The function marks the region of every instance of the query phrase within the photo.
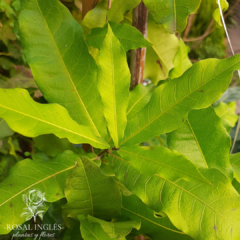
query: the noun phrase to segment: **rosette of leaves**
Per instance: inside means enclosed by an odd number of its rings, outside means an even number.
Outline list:
[[[227,89],[234,71],[240,69],[240,55],[225,60],[209,59],[194,64],[179,77],[167,80],[162,84],[156,87],[140,85],[130,92],[130,74],[126,56],[126,50],[149,46],[148,42],[131,26],[108,24],[102,29],[94,29],[90,45],[99,47],[98,65],[90,54],[84,39],[82,28],[73,18],[67,9],[57,0],[21,0],[21,11],[19,17],[20,34],[26,58],[38,86],[48,103],[44,104],[36,103],[25,89],[0,89],[0,115],[12,130],[28,137],[34,138],[37,148],[50,156],[47,160],[27,159],[21,161],[12,168],[9,175],[0,185],[0,234],[7,234],[6,224],[10,221],[14,224],[22,224],[26,220],[20,216],[25,205],[21,195],[27,194],[30,189],[38,189],[45,194],[45,201],[51,203],[66,197],[66,203],[61,206],[63,218],[71,229],[72,223],[70,219],[78,223],[83,239],[130,239],[140,235],[155,239],[195,239],[202,240],[209,239],[236,240],[240,238],[240,196],[232,185],[233,173],[229,158],[230,140],[221,120],[211,106]],[[193,5],[186,3],[188,11],[183,14],[180,7],[170,3],[171,24],[164,24],[166,28],[181,30],[185,25],[188,14],[197,9],[199,1],[194,1]],[[142,143],[162,134],[168,134],[170,149],[165,146],[151,147],[142,147]],[[78,149],[79,144],[91,144],[91,155]],[[158,1],[145,1],[151,11]],[[127,37],[126,30],[130,37],[132,32],[138,41]],[[93,40],[93,36],[98,36],[103,33],[98,42]],[[163,22],[155,16],[158,24]],[[182,24],[178,24],[178,19],[183,20]],[[184,58],[178,57],[177,62]]]

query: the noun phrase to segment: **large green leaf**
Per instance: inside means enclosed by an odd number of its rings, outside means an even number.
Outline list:
[[[103,174],[98,166],[91,160],[86,157],[82,156],[80,161],[79,159],[76,167],[67,178],[67,182],[65,190],[65,195],[67,199],[68,203],[63,206],[64,215],[77,219],[79,215],[90,215],[104,219],[108,220],[113,218],[117,216],[120,212],[121,204],[121,196],[120,191],[117,185],[112,178]]]
[[[153,46],[147,49],[146,58],[146,64],[144,72],[144,78],[150,79],[155,85],[159,80],[163,80],[168,78],[169,71],[174,67],[173,62],[174,58],[176,54],[179,49],[179,43],[178,39],[175,34],[171,34],[166,31],[163,26],[155,23],[150,17],[148,27],[148,38],[149,42],[151,42]]]
[[[135,28],[127,24],[120,24],[113,22],[109,22],[109,23],[114,34],[118,39],[126,52],[131,49],[136,49],[144,47],[148,47],[152,45],[152,44],[147,41],[141,33]],[[103,28],[93,28],[91,34],[87,35],[86,40],[87,44],[90,46],[100,49],[108,31],[108,27],[107,25]]]
[[[180,178],[188,181],[192,181],[196,180],[202,182],[209,183],[202,175],[197,169],[198,168],[185,157],[177,152],[173,152],[166,148],[161,146],[153,148],[152,150],[148,150],[144,148],[136,146],[134,146],[127,148],[122,148],[118,150],[118,154],[126,161],[130,163],[135,169],[139,170],[143,169],[143,173],[147,176],[152,176],[155,172],[163,177],[173,181]]]
[[[102,99],[104,107],[104,114],[108,125],[108,129],[116,147],[118,147],[124,135],[124,131],[127,123],[126,115],[128,104],[130,80],[130,74],[126,59],[126,54],[123,48],[118,40],[114,35],[111,29],[110,25],[108,25],[108,32],[103,42],[99,55],[99,80],[98,85],[99,89]]]
[[[231,184],[230,180],[226,176],[216,169],[201,169],[202,174],[213,184],[205,184],[204,182],[190,181],[186,181],[180,178],[173,181],[157,173],[157,167],[155,174],[149,177],[144,175],[146,165],[143,164],[140,172],[123,159],[119,157],[112,157],[111,161],[115,173],[118,178],[128,189],[139,197],[144,203],[157,212],[165,212],[175,226],[194,239],[204,240],[207,239],[236,240],[240,238],[240,230],[239,226],[240,216],[240,196]]]
[[[153,240],[159,240],[159,238],[165,240],[190,240],[191,238],[185,234],[174,227],[167,216],[163,214],[157,214],[151,209],[144,204],[139,198],[132,194],[133,195],[127,196],[123,196],[121,215],[124,217],[128,217],[132,220],[141,220],[141,226],[140,230],[133,230],[131,237],[137,236],[141,234],[147,235],[149,237]]]
[[[79,153],[75,147],[66,139],[60,139],[54,135],[53,134],[50,134],[46,135],[42,135],[35,138],[33,140],[38,149],[50,156],[54,157],[60,153],[65,151],[66,150],[70,150],[77,154]]]
[[[226,103],[222,102],[219,102],[218,104],[214,106],[214,109],[217,115],[221,118],[223,126],[225,127],[228,132],[230,132],[231,128],[232,128],[236,125],[238,118],[238,114],[237,116],[236,111],[237,105],[236,107],[236,102],[230,102]]]
[[[89,222],[94,223],[100,224],[102,228],[107,235],[110,239],[118,239],[125,240],[125,238],[131,231],[134,228],[138,230],[139,230],[141,225],[141,221],[140,220],[126,221],[123,222],[123,221],[120,222],[112,220],[113,221],[109,222],[87,215],[89,216],[87,218]]]
[[[216,114],[213,108],[210,107],[206,109],[196,110],[190,111],[188,118],[184,124],[179,128],[168,135],[168,145],[170,149],[175,150],[181,153],[190,159],[194,163],[202,167],[209,168],[216,168],[223,172],[227,176],[232,177],[232,171],[229,159],[229,153],[231,145],[229,136],[226,130],[223,126],[220,118]]]
[[[190,14],[195,12],[198,8],[201,2],[201,0],[193,0],[189,1],[183,0],[143,0],[144,3],[155,20],[158,24],[162,24],[170,33],[177,31],[178,33],[182,32],[185,28],[187,24],[187,19]]]
[[[49,162],[45,163],[33,161],[29,159],[23,160],[21,161],[11,168],[9,176],[0,184],[0,234],[5,234],[9,232],[9,228],[7,228],[7,224],[13,225],[14,224],[20,225],[26,221],[26,217],[21,216],[26,206],[22,198],[24,194],[29,194],[29,190],[39,190],[45,194],[45,200],[48,202],[53,202],[58,200],[64,197],[63,190],[65,183],[67,174],[69,170],[74,168],[79,157],[79,156],[69,151],[60,154],[55,158]]]
[[[135,118],[130,121],[126,127],[125,138],[122,143],[124,145],[131,145],[143,142],[153,137],[162,133],[170,132],[178,128],[185,120],[189,111],[193,109],[199,109],[208,107],[220,98],[221,94],[225,92],[231,80],[231,77],[234,70],[240,69],[240,55],[236,55],[228,59],[221,60],[211,59],[205,60],[195,64],[180,77],[167,82],[161,85],[153,92],[152,97],[147,105],[137,114]]]
[[[30,137],[36,137],[40,135],[53,133],[60,138],[67,138],[70,142],[78,144],[81,143],[88,143],[98,148],[105,148],[109,145],[101,138],[96,136],[88,126],[80,125],[71,118],[68,113],[66,109],[61,106],[57,104],[40,104],[34,101],[30,96],[27,90],[21,89],[0,89],[0,116],[7,122],[11,129],[23,135]]]
[[[108,12],[108,21],[113,21],[118,22],[118,23],[122,21],[126,12],[134,8],[140,4],[141,0],[132,0],[128,1],[124,0],[113,0],[111,7]]]
[[[79,123],[88,126],[93,130],[95,134],[104,138],[106,134],[106,126],[102,111],[102,105],[97,88],[97,67],[95,61],[89,53],[87,46],[83,38],[82,30],[79,24],[73,18],[68,10],[57,0],[48,0],[44,1],[38,0],[21,0],[21,11],[19,17],[19,24],[21,39],[26,57],[26,59],[32,70],[33,76],[45,98],[52,103],[58,103],[66,108],[73,119]]]
[[[143,84],[139,84],[130,92],[128,108],[127,113],[127,117],[129,120],[139,112],[149,101],[151,97],[152,92],[154,89],[153,85],[151,84],[146,85],[148,86],[141,85]]]
[[[171,78],[175,78],[179,77],[188,69],[192,66],[192,64],[188,57],[188,54],[190,50],[188,46],[185,45],[182,39],[180,39],[179,42],[179,49],[175,56],[173,61],[174,67],[170,72],[169,77]]]

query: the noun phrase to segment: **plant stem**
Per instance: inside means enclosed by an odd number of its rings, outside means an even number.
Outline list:
[[[146,54],[146,48],[140,48],[135,50],[131,50],[130,66],[131,74],[131,83],[130,90],[134,89],[137,84],[142,83],[144,71]],[[148,26],[148,11],[143,2],[141,2],[133,11],[133,21],[132,25],[136,28],[142,33],[145,38],[147,38]]]

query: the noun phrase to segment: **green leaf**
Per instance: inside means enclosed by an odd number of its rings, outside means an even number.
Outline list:
[[[148,28],[148,41],[154,46],[147,48],[146,59],[144,74],[144,78],[150,79],[156,85],[159,80],[163,80],[168,78],[169,71],[174,67],[173,62],[174,58],[176,54],[179,49],[179,43],[178,39],[175,34],[171,34],[166,31],[163,26],[155,23],[155,21],[150,18]]]
[[[109,23],[114,34],[116,36],[126,52],[131,49],[135,49],[152,46],[150,45],[153,45],[147,41],[139,31],[135,28],[127,24],[120,24],[113,22],[109,22]],[[108,26],[107,25],[103,28],[93,28],[91,34],[87,35],[86,40],[87,44],[90,46],[100,49],[105,38],[108,30]]]
[[[225,127],[228,132],[230,132],[231,128],[232,128],[235,126],[238,119],[238,115],[234,112],[236,112],[236,102],[230,102],[226,103],[220,102],[215,106],[214,105],[214,109],[217,115],[221,118],[223,126]]]
[[[222,26],[221,17],[219,7],[218,5],[213,14],[213,16],[214,20],[221,26]],[[224,13],[227,9],[228,9],[229,5],[227,1],[225,0],[220,0],[221,8]],[[218,0],[216,0],[217,5],[218,4]]]
[[[229,159],[229,154],[231,143],[229,135],[224,127],[223,127],[221,119],[217,116],[213,108],[211,107],[205,109],[197,110],[193,110],[189,112],[188,118],[184,124],[179,128],[168,135],[168,145],[171,150],[175,150],[183,154],[195,164],[207,168],[216,168],[232,179],[232,170]]]
[[[143,84],[138,84],[130,93],[128,108],[127,113],[127,117],[129,120],[133,118],[149,101],[151,97],[151,95],[154,89],[154,86],[151,84],[146,85],[148,86],[141,85]]]
[[[125,137],[121,144],[126,145],[132,145],[146,141],[152,137],[165,133],[170,132],[178,128],[185,120],[189,111],[193,109],[199,109],[208,107],[220,98],[221,94],[225,92],[231,80],[232,72],[240,68],[240,55],[236,55],[228,59],[221,60],[211,59],[201,61],[195,64],[180,77],[167,82],[155,89],[149,102],[128,124],[126,128]]]
[[[49,156],[55,157],[57,155],[65,151],[66,150],[70,150],[77,154],[79,153],[75,147],[66,139],[60,139],[54,135],[53,134],[49,134],[47,135],[42,135],[35,138],[33,140],[38,149],[45,153]]]
[[[108,25],[108,32],[103,42],[102,47],[99,54],[99,81],[98,83],[99,91],[101,95],[104,107],[104,115],[106,119],[108,125],[108,129],[117,149],[124,135],[124,131],[127,123],[126,115],[128,104],[130,80],[130,74],[126,59],[126,54],[123,48],[118,40],[114,35],[111,29],[110,25]]]
[[[173,63],[174,67],[170,72],[169,77],[171,78],[175,78],[179,77],[188,69],[192,66],[192,64],[188,57],[189,49],[189,47],[185,45],[182,39],[180,39],[179,42],[179,49],[174,58]]]
[[[187,182],[180,178],[174,181],[157,174],[157,167],[156,174],[149,177],[142,174],[146,169],[144,164],[140,172],[123,159],[115,156],[111,160],[114,171],[119,180],[132,192],[138,196],[142,201],[156,212],[165,212],[173,224],[179,229],[193,238],[201,240],[210,239],[219,239],[223,240],[240,239],[239,223],[240,219],[240,207],[239,209],[240,196],[231,184],[230,180],[226,176],[216,169],[201,169],[202,174],[213,184],[207,184],[194,181]]]
[[[139,198],[134,195],[126,196],[123,195],[123,200],[121,214],[123,217],[127,217],[133,220],[141,220],[141,226],[140,230],[133,230],[131,236],[134,237],[143,234],[149,236],[153,240],[159,240],[159,236],[161,236],[161,239],[178,240],[190,240],[191,238],[185,234],[174,227],[167,216],[162,213],[156,213],[151,209],[144,204]]]
[[[113,238],[111,238],[105,233],[100,224],[92,222],[90,222],[87,218],[82,215],[78,217],[81,223],[80,228],[81,234],[84,240],[110,240]]]
[[[139,171],[142,170],[146,176],[151,176],[155,173],[174,182],[177,179],[183,179],[186,181],[195,181],[209,183],[202,175],[198,170],[196,166],[184,156],[175,151],[173,152],[166,148],[161,146],[148,150],[144,148],[136,146],[134,146],[127,148],[122,148],[116,152],[123,158],[123,159],[131,164],[135,168]]]
[[[14,133],[9,127],[5,120],[0,118],[0,140],[6,137],[12,136]]]
[[[106,126],[102,111],[102,106],[99,94],[97,88],[97,66],[91,55],[89,54],[87,46],[83,38],[82,30],[77,21],[75,21],[70,12],[57,0],[49,0],[45,1],[33,0],[29,1],[21,0],[21,11],[19,15],[19,24],[21,39],[26,57],[26,59],[32,70],[33,76],[45,98],[51,103],[58,103],[67,109],[71,117],[80,124],[90,127],[96,135],[106,137]]]
[[[233,168],[234,173],[234,177],[236,178],[239,183],[240,181],[240,153],[235,153],[237,154],[231,154],[230,157],[230,161]]]
[[[139,220],[130,221],[120,222],[113,221],[109,222],[96,218],[93,217],[88,215],[88,220],[93,223],[97,223],[100,224],[105,233],[112,239],[125,239],[125,238],[131,231],[134,228],[138,230],[139,230],[141,225],[141,221]]]
[[[25,222],[26,220],[25,216],[21,215],[23,213],[26,206],[23,197],[30,193],[29,190],[39,190],[46,195],[44,195],[47,202],[53,202],[58,200],[64,197],[63,190],[65,183],[66,178],[68,171],[74,168],[77,160],[79,157],[70,151],[66,151],[55,158],[49,162],[45,163],[38,162],[27,159],[21,161],[11,168],[9,176],[0,184],[0,234],[6,234],[10,231],[7,227],[7,223],[11,225],[15,224],[19,225]]]
[[[92,215],[92,216],[107,220],[116,217],[120,213],[121,203],[121,196],[120,191],[117,185],[112,178],[104,175],[101,171],[99,167],[91,160],[81,155],[81,160],[79,160],[77,166],[71,173],[68,177],[66,186],[65,191],[65,195],[67,199],[68,203],[63,206],[63,211],[65,216],[71,217],[77,219],[79,215]]]
[[[133,0],[129,1],[123,0],[113,0],[111,7],[108,12],[108,21],[114,21],[119,23],[120,22],[124,19],[124,16],[126,12],[136,7],[140,4],[141,0]]]
[[[69,141],[76,144],[83,143],[88,143],[92,145],[97,148],[105,148],[109,145],[101,138],[96,136],[88,126],[80,125],[71,119],[66,109],[61,106],[57,104],[41,104],[37,103],[32,99],[27,91],[23,89],[0,89],[0,115],[8,124],[11,129],[25,136],[32,137],[36,137],[40,135],[53,133],[60,138],[68,138]]]
[[[184,30],[187,24],[187,19],[189,15],[197,11],[198,8],[201,2],[201,0],[193,0],[189,1],[181,0],[143,0],[144,3],[155,20],[158,24],[162,24],[170,33],[176,32],[180,33]]]

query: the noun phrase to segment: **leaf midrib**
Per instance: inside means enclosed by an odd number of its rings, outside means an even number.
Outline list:
[[[127,138],[123,141],[122,141],[121,145],[122,145],[130,139],[132,138],[144,129],[151,124],[160,117],[167,112],[176,105],[194,92],[198,90],[200,88],[204,86],[221,74],[233,66],[239,63],[239,60],[238,62],[231,65],[223,71],[216,75],[208,81],[203,84],[202,84],[191,92],[186,95],[175,103],[168,108],[164,111],[162,112],[156,117],[152,120],[150,121],[135,133],[128,138]],[[151,102],[151,99],[150,100]],[[147,108],[147,105],[146,106]]]
[[[97,134],[97,135],[101,137],[100,133],[98,131],[96,126],[93,121],[84,104],[79,94],[73,81],[62,57],[60,53],[60,51],[55,41],[53,36],[45,19],[42,12],[38,2],[38,0],[36,0],[38,8],[39,8],[39,12],[40,12],[43,19],[52,39],[53,43],[55,46],[57,50],[58,55],[62,62],[66,72],[72,85],[77,96],[81,105],[83,106],[84,110],[94,129]]]
[[[0,207],[4,205],[4,204],[8,202],[12,199],[16,197],[25,191],[38,184],[45,181],[46,180],[57,175],[69,170],[74,168],[76,166],[77,162],[78,161],[76,161],[74,166],[70,167],[55,173],[44,178],[36,182],[25,188],[5,201],[4,202],[0,204]]]
[[[229,222],[228,219],[227,219],[220,213],[214,209],[209,205],[202,200],[191,193],[185,189],[174,183],[156,174],[153,175],[156,176],[168,182],[178,188],[190,195],[195,199],[202,203],[203,204],[207,207],[211,209],[214,212],[220,216],[227,222],[228,222],[230,226],[234,227],[239,233],[240,233],[240,232],[235,226],[230,223]],[[131,165],[130,163],[119,157],[113,154],[109,154],[111,155],[130,165]],[[142,175],[144,175],[143,173]]]

